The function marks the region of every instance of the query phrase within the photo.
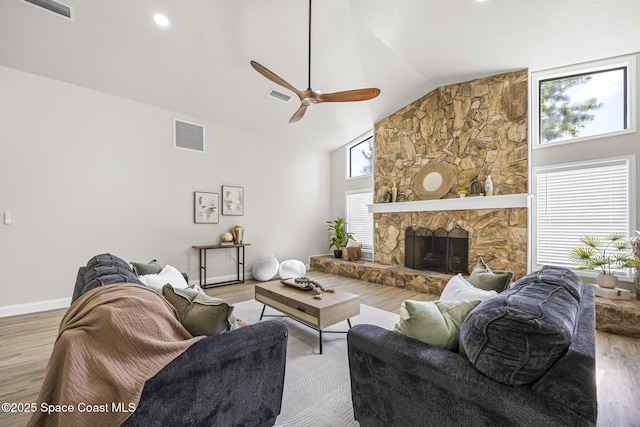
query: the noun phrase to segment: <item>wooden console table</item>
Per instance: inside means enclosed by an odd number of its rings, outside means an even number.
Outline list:
[[[240,283],[244,283],[245,279],[244,271],[245,249],[246,246],[251,246],[247,243],[243,243],[239,244],[225,245],[220,244],[198,245],[191,246],[199,251],[199,283],[201,288],[234,284]],[[224,249],[230,249],[235,247],[237,256],[237,261],[236,265],[237,269],[236,274],[236,279],[206,284],[207,276],[207,260],[206,256],[207,250]]]

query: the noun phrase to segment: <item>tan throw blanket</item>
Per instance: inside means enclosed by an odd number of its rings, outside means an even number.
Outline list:
[[[152,377],[171,361],[203,337],[192,337],[180,323],[175,309],[162,297],[152,290],[136,284],[116,284],[93,289],[82,296],[70,307],[62,320],[59,334],[49,361],[45,378],[38,399],[38,409],[29,422],[29,426],[116,426],[125,421],[138,404],[145,381]]]

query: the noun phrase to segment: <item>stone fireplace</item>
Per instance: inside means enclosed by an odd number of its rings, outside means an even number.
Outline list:
[[[376,227],[374,237],[374,262],[392,266],[404,266],[420,264],[406,251],[412,245],[407,242],[407,230],[464,230],[468,235],[466,265],[450,266],[433,261],[429,267],[454,273],[470,271],[481,256],[491,268],[513,270],[517,279],[527,273],[527,203],[500,207],[484,207],[486,199],[507,195],[526,195],[528,185],[527,166],[528,149],[527,140],[527,71],[523,70],[439,88],[377,123],[375,127],[374,200],[373,210]],[[453,183],[441,200],[429,200],[426,207],[422,207],[416,187],[422,169],[432,161],[446,166],[452,171]],[[448,199],[457,199],[459,190],[470,190],[486,180],[487,174],[492,176],[495,197],[467,197],[464,207],[450,206]],[[394,188],[402,202],[383,203],[384,195]]]
[[[434,230],[423,228],[414,229],[410,227],[405,230],[405,267],[413,269],[455,274],[459,273],[468,274],[468,234],[464,229],[458,228],[448,231],[442,228]]]

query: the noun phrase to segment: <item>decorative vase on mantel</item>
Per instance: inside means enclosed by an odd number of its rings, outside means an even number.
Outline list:
[[[611,275],[599,273],[597,276],[597,284],[602,288],[612,289],[618,286],[618,277],[614,275],[611,274]]]

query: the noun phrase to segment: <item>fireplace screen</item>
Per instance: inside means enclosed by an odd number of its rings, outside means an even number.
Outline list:
[[[405,230],[405,266],[413,269],[455,274],[459,273],[468,274],[468,232],[461,228],[457,227],[450,231],[440,228],[433,231],[427,228],[414,229],[410,227]]]

